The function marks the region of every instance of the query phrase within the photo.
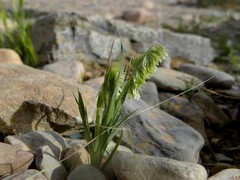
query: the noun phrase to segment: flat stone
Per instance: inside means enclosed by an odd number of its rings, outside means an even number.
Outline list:
[[[36,165],[38,170],[41,171],[46,178],[47,179],[65,180],[66,176],[67,176],[68,172],[64,166],[60,163],[60,158],[58,157],[54,154],[49,146],[42,146],[37,149],[36,160]]]
[[[23,63],[18,53],[11,49],[0,48],[0,63],[18,64],[22,65]]]
[[[61,156],[62,152],[66,147],[67,146],[66,142],[62,136],[61,136],[57,133],[53,131],[35,131],[31,132],[16,136],[8,136],[5,138],[5,142],[10,144],[22,150],[34,152],[32,153],[36,154],[37,149],[42,146],[47,145],[57,157]]]
[[[154,82],[156,84],[158,88],[170,91],[184,91],[195,86],[199,85],[202,81],[195,77],[181,72],[169,69],[163,68],[158,68],[151,78],[150,77],[150,81]]]
[[[105,176],[103,175],[101,171],[90,165],[81,165],[77,167],[71,172],[67,178],[67,180],[74,180],[78,179],[89,180],[107,180]]]
[[[0,177],[3,176],[9,175],[14,173],[26,170],[30,165],[33,161],[34,157],[32,153],[21,150],[11,145],[3,143],[0,142],[0,147],[1,151],[0,156]]]
[[[240,169],[228,169],[221,171],[218,173],[208,178],[208,180],[236,180],[240,179]]]
[[[204,116],[202,111],[198,106],[187,99],[187,98],[179,96],[177,97],[173,97],[177,95],[173,94],[160,92],[159,95],[160,98],[162,102],[165,101],[160,106],[162,110],[170,114],[179,119],[190,126],[196,130],[203,136],[206,141],[207,139],[206,131],[205,129],[205,125],[204,120],[205,122]]]
[[[79,113],[78,107],[74,98],[74,94],[77,96],[78,89],[81,92],[89,115],[89,121],[92,121],[95,112],[96,100],[96,92],[91,87],[73,82],[71,82],[59,76],[23,65],[13,65],[0,63],[0,82],[1,86],[0,91],[0,103],[2,106],[0,114],[0,131],[4,134],[16,134],[39,130],[53,130],[59,132],[64,132],[68,130],[81,129],[81,119]]]
[[[213,126],[214,127],[218,127],[222,128],[231,122],[231,120],[217,105],[210,96],[200,92],[197,92],[199,93],[195,93],[191,98],[191,101],[198,105],[203,112],[205,117],[207,118],[207,122],[208,124]]]
[[[200,66],[195,65],[191,64],[182,64],[179,68],[180,70],[184,72],[192,75],[204,81],[210,78],[212,78],[205,83],[205,84],[213,88],[228,89],[230,89],[235,82],[235,79],[230,75],[224,72],[217,70]]]
[[[112,161],[112,165],[115,173],[118,179],[133,180],[145,179],[158,180],[158,179],[165,180],[202,180],[207,179],[207,173],[204,167],[200,165],[194,163],[184,162],[166,158],[156,157],[144,155],[134,154],[118,151],[113,157]]]
[[[83,64],[81,62],[75,61],[59,61],[61,62],[57,62],[50,64],[48,64],[43,67],[43,70],[57,74],[65,78],[73,80],[77,82],[82,82],[84,77],[84,73],[85,73]]]
[[[122,126],[127,129],[124,132],[123,142],[126,146],[130,148],[134,147],[137,152],[142,153],[153,156],[165,157],[188,162],[198,162],[199,157],[199,153],[204,144],[203,137],[195,130],[180,120],[163,111],[159,109],[154,108],[150,110],[144,111],[150,106],[142,100],[136,101],[127,101],[124,106],[125,112],[128,113],[132,112],[137,109],[139,112],[146,111],[127,120]]]
[[[40,171],[33,169],[30,169],[16,173],[13,174],[2,179],[3,180],[13,180],[11,179],[20,180],[24,180],[28,179],[35,180],[47,180]]]

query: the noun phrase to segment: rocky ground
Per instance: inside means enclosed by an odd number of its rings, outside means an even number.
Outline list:
[[[80,177],[94,179],[142,179],[144,175],[146,179],[207,180],[240,179],[240,79],[239,74],[240,61],[229,61],[239,53],[235,48],[240,40],[239,13],[230,10],[224,11],[217,9],[202,9],[177,3],[173,0],[153,0],[149,1],[137,0],[122,1],[94,0],[83,1],[71,0],[56,0],[48,1],[26,0],[26,9],[33,17],[32,37],[39,59],[39,64],[35,69],[23,65],[20,57],[13,51],[5,49],[0,49],[0,121],[0,179],[25,179],[29,177],[37,179],[76,179]],[[83,134],[83,129],[77,106],[73,96],[78,90],[82,93],[90,118],[90,123],[94,124],[94,117],[97,91],[103,81],[103,76],[106,69],[111,46],[115,38],[115,43],[112,49],[112,59],[116,58],[120,50],[120,38],[115,36],[117,31],[121,36],[127,60],[144,52],[154,43],[166,46],[169,51],[169,57],[164,61],[142,89],[140,101],[127,101],[124,108],[127,113],[136,109],[143,110],[155,105],[152,109],[130,119],[122,126],[127,129],[123,139],[122,145],[114,156],[112,161],[106,172],[102,173],[90,165],[90,158],[84,147]],[[223,26],[233,45],[224,47],[230,49],[231,53],[224,56],[221,66],[213,60],[219,59],[221,52],[215,44],[220,37]],[[7,8],[10,1],[4,1]],[[108,149],[114,148],[112,144]],[[137,154],[132,154],[133,149]]]

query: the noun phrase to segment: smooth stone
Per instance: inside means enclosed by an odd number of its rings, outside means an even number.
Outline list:
[[[21,150],[11,145],[3,143],[0,142],[0,151],[1,149],[0,158],[0,177],[3,176],[9,175],[14,173],[26,170],[31,164],[33,162],[34,156],[32,153]]]
[[[65,167],[61,164],[60,159],[60,158],[55,155],[49,146],[42,146],[37,149],[36,158],[36,165],[38,170],[41,171],[44,176],[48,179],[65,180],[66,176],[67,176],[68,172]]]
[[[54,74],[35,69],[24,65],[17,65],[0,63],[0,82],[1,86],[0,91],[0,103],[2,106],[0,116],[0,131],[4,134],[20,134],[32,131],[41,130],[53,130],[61,133],[69,130],[82,129],[81,120],[76,118],[80,117],[78,107],[74,98],[77,94],[78,90],[81,92],[87,109],[90,121],[95,118],[96,98],[96,91],[91,88],[91,87],[73,82]]]
[[[73,80],[77,82],[82,82],[84,77],[84,73],[85,73],[84,67],[82,63],[77,61],[59,61],[61,62],[57,62],[43,66],[43,70],[57,74],[65,78]]]
[[[233,165],[225,163],[218,163],[214,164],[214,165],[209,174],[210,177],[215,174],[217,174],[217,173],[226,169],[237,169],[237,167]]]
[[[37,149],[42,146],[47,145],[57,157],[60,156],[61,156],[62,152],[66,147],[67,146],[66,142],[63,137],[56,132],[52,131],[34,131],[28,133],[16,136],[7,136],[4,141],[18,148],[26,151],[30,151],[36,154]]]
[[[112,165],[115,173],[118,179],[133,180],[146,179],[157,180],[161,179],[162,180],[203,180],[207,179],[207,173],[204,167],[200,165],[194,163],[184,162],[166,158],[149,156],[145,155],[133,154],[125,152],[118,151],[113,157],[112,161]]]
[[[16,64],[22,65],[23,63],[18,53],[11,49],[0,48],[0,63]]]
[[[158,104],[160,101],[158,95],[158,90],[156,84],[150,81],[149,81],[145,83],[141,89],[140,93],[141,99],[148,103],[148,104],[152,106]],[[158,105],[157,107],[159,107]]]
[[[89,180],[107,180],[105,176],[103,175],[101,171],[94,167],[90,165],[81,165],[77,167],[71,172],[70,171],[69,177],[68,175],[67,180],[74,180],[78,179]]]
[[[174,97],[177,95],[173,94],[160,92],[159,95],[161,102],[165,102],[160,105],[160,106],[162,110],[166,112],[179,119],[185,123],[189,125],[196,130],[204,137],[204,138],[206,142],[207,138],[205,127],[205,121],[204,116],[202,111],[198,106],[194,104],[186,98],[182,96]]]
[[[34,180],[47,180],[43,174],[39,171],[34,169],[30,169],[16,173],[13,174],[2,179],[3,180],[25,180],[29,179]]]
[[[91,87],[97,91],[99,91],[100,88],[104,81],[104,77],[102,76],[100,77],[94,78],[83,82],[83,84],[85,84]]]
[[[165,68],[158,68],[151,78],[150,77],[150,81],[154,82],[157,86],[158,88],[170,91],[184,91],[195,86],[199,85],[202,81],[188,74],[173,70]]]
[[[194,76],[204,81],[208,80],[205,84],[210,87],[215,88],[226,89],[230,89],[235,82],[235,78],[230,75],[224,72],[217,70],[201,66],[199,66],[191,64],[184,64],[180,66],[179,69],[184,72]],[[209,79],[210,77],[212,79]]]
[[[155,19],[154,15],[146,9],[142,8],[132,8],[130,9],[129,9],[123,12],[121,18],[124,20],[128,21],[143,24],[141,23],[151,22]]]
[[[198,105],[203,112],[205,117],[207,118],[207,121],[208,125],[212,125],[214,127],[218,127],[222,128],[231,122],[231,120],[216,104],[211,97],[201,92],[200,92],[193,94],[193,96],[191,97],[191,101]]]
[[[63,161],[64,166],[69,170],[73,170],[74,169],[78,166],[84,164],[91,164],[91,161],[90,156],[85,148],[80,144],[76,144],[76,145],[67,150],[67,151],[64,156]]]
[[[233,159],[221,153],[215,153],[216,158],[218,162],[233,162]]]
[[[195,130],[180,120],[163,111],[159,109],[154,108],[146,110],[149,106],[147,103],[141,100],[135,100],[131,101],[127,101],[124,106],[125,113],[127,114],[136,110],[141,113],[134,116],[129,119],[123,124],[124,130],[123,144],[131,149],[133,147],[135,151],[141,153],[154,156],[165,157],[188,162],[198,162],[199,157],[199,153],[204,144],[204,140],[202,136]]]
[[[221,171],[218,173],[208,178],[207,180],[236,180],[240,179],[240,169],[228,169]]]

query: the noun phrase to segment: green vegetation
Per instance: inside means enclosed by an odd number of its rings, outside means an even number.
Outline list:
[[[4,31],[0,32],[0,47],[4,48],[9,48],[15,50],[20,56],[24,62],[25,64],[33,66],[37,64],[37,58],[35,50],[32,43],[31,34],[31,29],[32,25],[31,21],[27,18],[24,9],[24,0],[12,0],[12,8],[13,12],[12,13],[8,13],[6,9],[3,6],[2,2],[0,0],[0,18],[4,27]],[[9,18],[14,24],[14,29],[10,28],[7,21]]]
[[[163,61],[167,55],[167,50],[163,46],[159,46],[155,45],[149,49],[146,53],[139,57],[131,60],[130,65],[125,65],[124,61],[123,52],[123,48],[121,45],[121,51],[116,61],[110,64],[106,74],[104,82],[98,94],[97,105],[96,117],[95,122],[95,126],[92,133],[89,125],[87,112],[80,92],[78,94],[78,98],[75,97],[76,101],[78,104],[80,114],[83,121],[84,128],[85,132],[85,138],[88,144],[86,148],[90,155],[91,159],[91,164],[96,167],[102,170],[107,166],[110,160],[117,149],[120,143],[123,136],[123,130],[122,130],[115,147],[107,158],[105,160],[104,154],[107,147],[110,142],[116,134],[120,131],[119,127],[131,116],[137,112],[135,111],[129,114],[123,114],[123,107],[125,100],[127,96],[131,99],[137,99],[140,97],[139,92],[140,89],[145,82],[145,80],[149,78],[156,69],[157,68],[157,64]]]
[[[230,8],[236,10],[240,10],[240,1],[238,0],[198,0],[198,5],[202,7],[216,6],[222,8]]]

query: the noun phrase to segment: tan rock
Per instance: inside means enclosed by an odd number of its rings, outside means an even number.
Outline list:
[[[140,23],[140,24],[142,23],[151,22],[155,19],[154,15],[147,10],[143,8],[134,8],[132,9],[131,9],[124,11],[122,15],[122,19],[126,20],[127,21],[135,22],[136,23]]]
[[[218,173],[214,175],[207,179],[210,180],[239,180],[240,178],[240,169],[228,169],[221,171]]]
[[[58,132],[64,132],[68,130],[81,128],[81,119],[79,119],[79,113],[78,106],[74,98],[74,94],[77,95],[78,89],[82,94],[90,119],[93,119],[95,111],[96,99],[96,92],[88,86],[75,83],[62,78],[54,74],[34,69],[24,65],[12,65],[0,63],[0,102],[1,106],[0,119],[0,132],[5,134],[14,133],[16,134],[23,133],[35,130],[54,130]]]
[[[0,177],[2,176],[9,175],[13,173],[19,172],[27,169],[32,162],[34,157],[33,154],[16,148],[15,147],[8,144],[2,143],[0,141],[0,151],[1,149],[0,158]]]
[[[78,166],[84,164],[91,164],[90,156],[86,150],[81,144],[78,144],[68,150],[64,156],[64,158],[63,163],[65,167],[69,170],[74,169]]]
[[[14,175],[6,176],[8,177],[1,179],[4,180],[14,180],[12,179],[19,180],[25,180],[30,178],[32,180],[47,180],[42,174],[40,171],[33,169],[27,169],[29,170],[19,172],[17,173],[12,174]]]
[[[23,63],[20,57],[15,51],[10,49],[6,49],[2,48],[1,50],[0,48],[0,63],[18,64],[23,64]]]

